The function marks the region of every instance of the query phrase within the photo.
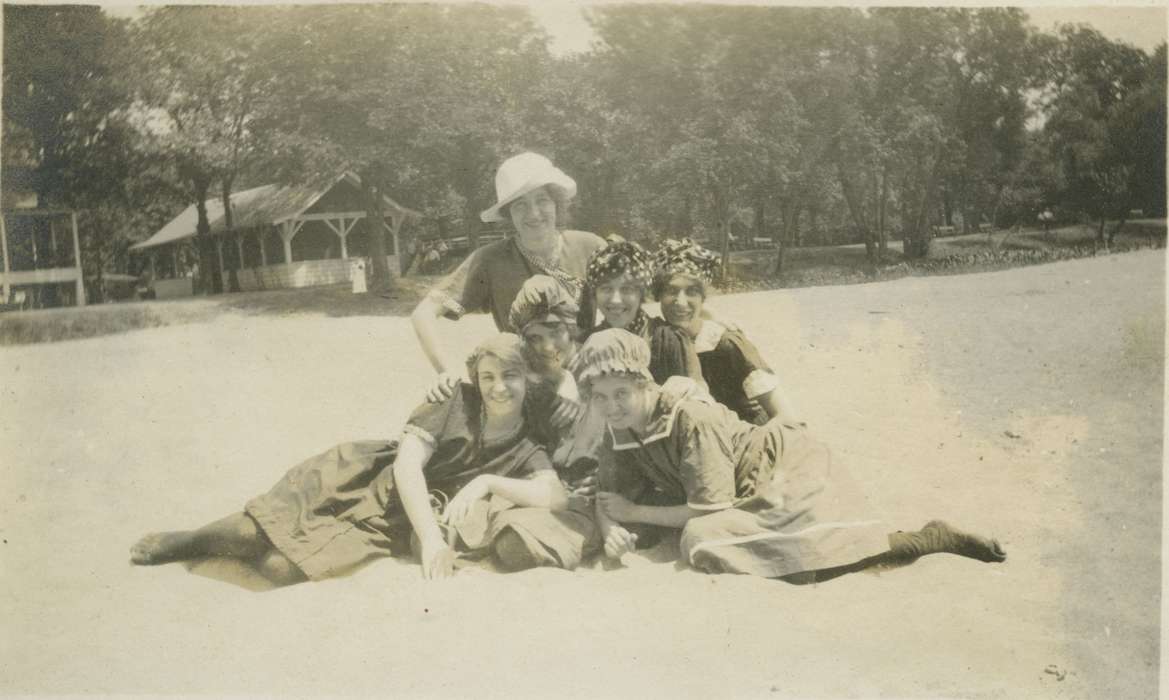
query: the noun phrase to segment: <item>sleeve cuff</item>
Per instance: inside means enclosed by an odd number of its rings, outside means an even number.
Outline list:
[[[411,435],[421,440],[433,449],[436,445],[436,440],[428,431],[416,425],[410,424],[406,424],[402,431],[403,435]]]
[[[768,393],[775,389],[779,386],[778,378],[770,371],[763,369],[756,369],[749,374],[742,384],[743,391],[748,398],[755,398]]]
[[[428,293],[429,297],[443,308],[447,315],[456,320],[465,315],[466,311],[463,305],[446,293],[438,290],[433,290]]]

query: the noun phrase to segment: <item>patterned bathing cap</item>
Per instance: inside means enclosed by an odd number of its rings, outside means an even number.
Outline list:
[[[719,258],[717,254],[699,245],[687,237],[680,240],[668,239],[654,253],[655,281],[661,281],[675,274],[682,274],[709,283],[713,281],[719,266]]]
[[[653,280],[653,266],[649,253],[641,246],[636,243],[626,241],[612,242],[592,254],[588,263],[586,277],[587,284],[594,289],[603,282],[625,272],[643,287],[648,287]]]
[[[579,308],[578,303],[561,284],[551,277],[544,275],[537,275],[527,279],[510,307],[509,320],[510,325],[519,332],[532,322],[563,322],[574,326]]]

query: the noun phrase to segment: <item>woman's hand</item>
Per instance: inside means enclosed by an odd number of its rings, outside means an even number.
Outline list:
[[[429,580],[444,578],[448,578],[453,575],[453,567],[456,553],[440,538],[429,538],[421,543],[421,550],[420,555],[423,578]]]
[[[587,498],[596,495],[598,483],[596,474],[594,472],[568,485],[569,495]]]
[[[636,507],[634,503],[617,493],[601,491],[597,493],[597,504],[603,514],[611,520],[619,522],[628,522],[633,520]]]
[[[442,518],[448,525],[457,526],[465,520],[471,509],[477,502],[486,498],[490,493],[489,483],[486,475],[481,475],[474,478],[451,499],[444,512]]]
[[[438,375],[434,382],[428,389],[426,393],[426,400],[433,404],[440,403],[452,397],[456,388],[462,379],[456,374],[447,372],[443,372]]]
[[[621,556],[636,549],[637,535],[628,531],[624,527],[615,524],[610,526],[604,538],[604,549],[606,556],[615,559],[620,559]]]
[[[559,397],[557,401],[550,420],[552,427],[558,430],[564,430],[572,426],[581,414],[583,407],[580,403],[564,397]]]

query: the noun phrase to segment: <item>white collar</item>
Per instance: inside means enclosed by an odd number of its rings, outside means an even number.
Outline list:
[[[726,327],[712,320],[704,320],[700,329],[694,340],[695,351],[698,353],[708,352],[714,350],[718,345],[727,329]]]
[[[661,397],[648,425],[649,435],[640,439],[635,436],[632,441],[624,442],[619,442],[618,438],[611,426],[605,423],[613,444],[613,450],[618,451],[636,449],[666,437],[671,433],[676,417],[681,405],[681,400],[675,401],[671,406],[663,407]],[[626,429],[625,433],[632,433]]]

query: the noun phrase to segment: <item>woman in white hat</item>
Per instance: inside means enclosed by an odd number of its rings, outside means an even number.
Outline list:
[[[515,332],[508,321],[511,305],[526,279],[538,274],[547,275],[562,285],[570,298],[579,298],[590,255],[605,245],[605,241],[595,234],[565,229],[567,204],[576,193],[576,182],[541,154],[525,152],[503,161],[497,172],[495,182],[497,202],[480,214],[484,222],[511,220],[516,235],[475,250],[457,269],[437,284],[419,304],[412,315],[413,325],[423,350],[440,376],[443,384],[452,390],[459,380],[456,363],[447,359],[439,348],[436,335],[437,318],[457,320],[466,313],[491,312],[498,330]]]

